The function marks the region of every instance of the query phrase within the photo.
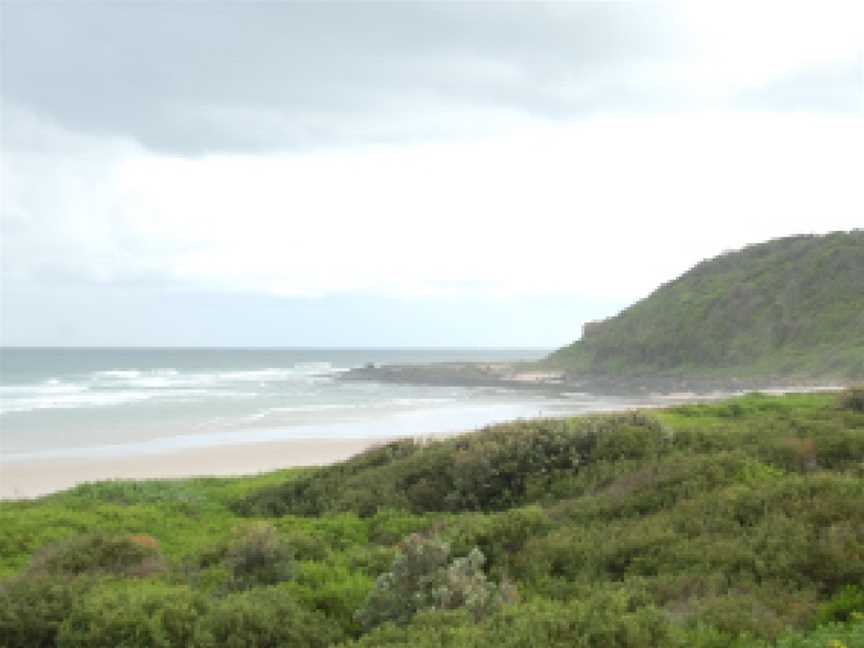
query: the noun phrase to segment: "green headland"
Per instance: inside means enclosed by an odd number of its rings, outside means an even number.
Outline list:
[[[581,339],[551,354],[549,364],[577,375],[619,377],[647,376],[733,377],[793,380],[833,379],[843,381],[864,377],[864,229],[818,236],[796,236],[754,245],[703,262],[612,318],[586,325]]]

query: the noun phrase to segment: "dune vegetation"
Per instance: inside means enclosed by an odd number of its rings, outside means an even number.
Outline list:
[[[591,647],[812,648],[864,646],[864,389],[838,394],[750,395],[722,402],[600,416],[518,421],[435,442],[397,441],[321,469],[288,470],[253,477],[86,484],[39,500],[0,503],[0,646],[218,646]]]

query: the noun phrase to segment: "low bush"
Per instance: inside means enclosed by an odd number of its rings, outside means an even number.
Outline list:
[[[856,585],[847,585],[821,606],[815,620],[815,625],[821,625],[833,622],[846,622],[851,620],[855,614],[864,615],[864,586]]]
[[[506,609],[492,619],[480,646],[502,648],[515,648],[523,646],[535,646],[547,648],[612,648],[683,647],[676,629],[665,614],[629,593],[611,590],[597,594],[588,601],[571,601],[564,603],[541,601]]]
[[[626,457],[647,457],[668,449],[671,437],[657,419],[638,412],[622,414],[564,419],[542,419],[501,424],[458,437],[421,444],[411,440],[400,440],[366,452],[344,462],[309,473],[280,485],[267,487],[237,502],[234,509],[244,515],[320,515],[328,512],[349,511],[369,517],[382,508],[401,508],[416,513],[433,512],[496,511],[522,505],[546,494],[549,485],[558,475],[578,470],[593,461],[603,461]]]
[[[307,608],[319,611],[335,622],[347,635],[356,636],[361,630],[361,625],[354,615],[372,590],[374,579],[361,571],[339,562],[330,561],[314,562],[310,561],[298,564],[297,574],[294,580],[281,586]]]
[[[239,590],[262,585],[272,585],[290,579],[294,572],[294,556],[291,547],[280,537],[278,532],[271,523],[261,522],[239,531],[236,537],[228,546],[225,557],[225,561],[230,573],[230,587]]]
[[[57,648],[172,648],[178,646],[193,646],[196,642],[198,620],[205,614],[209,606],[207,599],[184,586],[176,586],[152,582],[109,582],[93,589],[77,602],[60,627],[57,639]]]
[[[188,514],[195,514],[202,511],[207,502],[206,498],[183,481],[159,480],[130,481],[126,480],[112,480],[98,483],[85,483],[74,488],[68,495],[80,501],[94,501],[129,506],[145,504],[157,504],[173,506]]]
[[[56,645],[59,627],[92,583],[88,579],[25,574],[0,583],[0,646],[7,648],[50,648]]]
[[[553,524],[546,512],[538,504],[503,512],[463,514],[448,521],[440,526],[440,536],[450,544],[453,554],[466,555],[476,546],[488,560],[486,570],[499,577],[506,575],[511,565],[511,561],[531,538],[542,534],[552,528]]]
[[[848,624],[831,623],[820,627],[809,633],[788,633],[778,639],[774,648],[858,648],[864,645],[864,618]]]
[[[378,577],[373,590],[357,613],[357,618],[366,629],[371,628],[388,620],[403,624],[411,620],[418,610],[433,606],[435,590],[439,587],[449,559],[450,549],[448,544],[433,538],[426,538],[418,534],[412,534],[400,544],[398,554],[394,559],[390,570]]]
[[[217,602],[199,622],[195,646],[208,648],[323,648],[341,640],[343,635],[337,624],[320,613],[309,610],[298,603],[285,587],[274,586],[232,594]]]
[[[98,533],[75,536],[62,540],[44,547],[35,554],[29,568],[29,572],[63,576],[75,576],[87,573],[98,573],[122,576],[147,576],[164,570],[165,566],[158,549],[158,544],[151,540],[142,541],[142,536],[123,536]]]
[[[410,625],[400,625],[390,621],[378,626],[354,642],[344,644],[341,648],[380,648],[384,646],[391,648],[480,648],[486,645],[483,641],[483,632],[486,626],[476,623],[465,610],[422,610],[415,615]],[[534,644],[539,648],[542,644]]]
[[[488,581],[482,569],[486,559],[476,547],[467,556],[450,561],[450,546],[436,538],[413,533],[403,541],[389,571],[378,578],[374,588],[357,614],[358,621],[367,629],[388,621],[404,624],[409,622],[418,611],[425,609],[464,609],[477,621],[504,603],[516,596],[507,586],[499,587]]]
[[[838,398],[838,407],[857,412],[864,412],[864,385],[856,385],[848,388],[841,392]]]

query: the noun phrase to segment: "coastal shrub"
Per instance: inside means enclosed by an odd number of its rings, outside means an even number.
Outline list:
[[[151,542],[142,542],[140,536],[123,536],[100,533],[94,533],[70,537],[44,547],[35,554],[28,570],[32,573],[43,573],[53,575],[75,576],[86,573],[101,573],[128,576],[144,576],[163,571],[165,566],[158,549],[158,545]]]
[[[465,610],[430,610],[419,611],[413,618],[409,625],[400,625],[393,622],[386,622],[376,627],[353,642],[344,644],[344,648],[379,648],[383,646],[390,648],[480,648],[485,645],[483,640],[485,625],[477,624]]]
[[[357,618],[366,629],[388,621],[405,624],[421,609],[465,609],[476,621],[482,618],[514,595],[507,587],[500,588],[488,581],[482,569],[486,559],[476,547],[465,557],[457,558],[448,563],[451,549],[448,544],[434,537],[425,537],[419,534],[411,534],[400,544],[399,553],[394,560],[390,571],[379,576],[372,591],[357,614]]]
[[[591,455],[592,461],[618,461],[626,459],[642,459],[658,455],[666,449],[671,440],[671,433],[656,421],[644,415],[634,413],[632,422],[622,421],[613,428],[598,436],[596,446]]]
[[[621,461],[602,465],[603,469],[585,471],[590,481],[575,490],[581,497],[575,500],[564,500],[550,507],[550,513],[559,519],[588,519],[602,517],[606,519],[644,515],[673,507],[679,502],[739,481],[743,478],[752,479],[760,474],[759,464],[740,450],[732,451],[720,451],[709,456],[683,453],[669,454],[650,462]],[[772,468],[765,467],[760,473],[765,477]]]
[[[60,627],[56,642],[59,648],[115,648],[121,646],[128,648],[171,648],[177,646],[191,646],[195,644],[197,622],[205,613],[209,606],[207,599],[186,587],[143,581],[135,582],[108,582],[93,589],[77,602]]]
[[[589,600],[560,602],[545,600],[506,608],[491,619],[483,641],[477,645],[500,648],[515,648],[523,646],[542,646],[546,648],[608,648],[683,647],[676,629],[665,614],[635,596],[623,591],[608,590],[594,595]]]
[[[450,544],[452,552],[458,555],[465,555],[474,547],[478,548],[487,559],[487,570],[500,576],[506,574],[513,556],[517,554],[529,539],[537,535],[541,535],[552,527],[552,522],[544,510],[538,504],[502,512],[465,514],[442,525],[440,532],[442,538]]]
[[[864,585],[847,585],[827,601],[821,605],[814,621],[815,625],[822,625],[831,622],[849,622],[855,614],[864,615]]]
[[[172,480],[145,480],[141,481],[121,480],[110,480],[96,483],[91,482],[78,485],[69,492],[69,496],[83,501],[87,500],[128,506],[146,504],[155,504],[170,505],[187,514],[199,513],[207,503],[207,498],[184,481]]]
[[[451,464],[452,480],[451,492],[446,496],[446,510],[501,510],[531,502],[530,496],[544,498],[549,486],[559,475],[578,471],[596,461],[605,461],[610,455],[628,451],[635,430],[639,430],[647,447],[653,447],[653,439],[663,435],[660,422],[637,411],[625,414],[569,419],[542,419],[492,427],[477,434],[476,438],[466,437],[456,445]],[[615,447],[620,440],[620,448]]]
[[[39,575],[25,574],[0,583],[0,645],[9,648],[50,648],[56,645],[56,638],[60,625],[91,584],[89,580],[80,578],[74,579],[43,574]]]
[[[353,643],[344,645],[360,648],[386,646],[393,648],[518,648],[530,647],[555,648],[856,648],[864,645],[864,622],[844,624],[831,623],[811,631],[785,631],[773,642],[746,634],[729,633],[704,623],[683,627],[670,621],[667,615],[650,605],[644,605],[619,593],[617,604],[614,596],[607,593],[590,602],[539,600],[506,608],[482,624],[477,624],[463,611],[423,611],[418,613],[410,625],[404,627],[389,623],[379,626]]]
[[[546,496],[549,484],[561,474],[575,472],[594,461],[613,460],[622,456],[644,457],[668,448],[671,438],[657,419],[639,412],[624,414],[564,419],[539,419],[498,425],[450,439],[421,443],[410,440],[397,441],[361,454],[354,458],[298,477],[278,486],[267,487],[235,503],[234,509],[242,514],[271,515],[320,515],[327,512],[350,511],[367,518],[382,508],[401,508],[416,513],[433,512],[496,511],[522,505]]]
[[[851,411],[864,413],[864,385],[857,385],[848,388],[841,392],[838,398],[838,406],[842,409],[852,410]]]
[[[337,624],[322,614],[308,609],[298,603],[290,592],[283,586],[271,586],[232,594],[217,602],[198,622],[195,646],[202,648],[280,648],[289,646],[293,648],[324,648],[343,639],[343,635]]]
[[[717,628],[731,636],[761,636],[774,640],[785,627],[784,619],[779,615],[775,607],[763,599],[757,592],[740,590],[712,597],[698,602],[699,609],[697,618],[703,623]]]
[[[375,648],[382,646],[394,648],[608,648],[691,648],[679,639],[679,631],[657,610],[647,607],[624,610],[616,606],[605,608],[606,600],[594,605],[541,601],[511,606],[478,624],[465,610],[426,610],[418,612],[410,625],[402,626],[392,623],[382,624],[348,646]]]
[[[505,580],[499,586],[488,581],[483,569],[485,558],[480,549],[474,548],[467,556],[454,559],[445,571],[442,584],[435,594],[436,601],[433,607],[437,609],[466,609],[474,620],[478,621],[487,616],[503,604],[515,602],[518,597],[518,593],[514,585]]]
[[[369,540],[369,518],[362,518],[352,511],[343,513],[329,513],[313,519],[284,517],[284,523],[280,522],[280,526],[292,528],[298,523],[307,525],[309,530],[321,544],[331,551],[341,551],[359,544],[366,544]]]
[[[698,631],[690,631],[687,636],[687,648],[857,648],[864,645],[864,617],[844,624],[834,622],[823,625],[809,631],[786,630],[776,640],[770,642],[750,636],[741,636],[734,638],[708,626],[700,627]]]
[[[375,578],[340,561],[306,561],[298,564],[297,573],[295,579],[281,586],[306,608],[316,610],[324,614],[338,625],[346,635],[356,636],[361,630],[361,626],[355,615],[373,588]]]
[[[864,483],[849,477],[822,475],[808,478],[797,475],[771,479],[753,487],[735,484],[698,494],[658,513],[617,518],[591,512],[597,498],[583,498],[572,505],[588,512],[574,515],[545,534],[532,536],[510,560],[510,574],[546,596],[573,597],[572,582],[647,579],[657,603],[692,609],[691,617],[700,615],[693,602],[702,597],[726,594],[733,586],[740,588],[751,582],[769,583],[759,596],[762,601],[788,601],[774,609],[781,627],[807,622],[823,594],[864,579],[860,557],[864,516]],[[753,617],[753,610],[743,608],[734,614]],[[755,633],[769,629],[769,624],[755,624]]]
[[[259,522],[238,532],[235,538],[228,546],[225,556],[225,561],[230,573],[230,588],[240,590],[262,585],[271,585],[291,578],[294,572],[294,555],[290,546],[280,537],[278,532],[272,524],[265,522]]]
[[[864,426],[858,428],[835,426],[830,428],[817,429],[813,436],[800,437],[788,434],[784,437],[767,440],[761,444],[759,452],[764,461],[787,471],[808,472],[819,470],[846,470],[854,468],[860,464],[864,451]]]
[[[373,543],[390,546],[397,544],[403,538],[409,534],[428,527],[433,518],[428,516],[413,514],[406,511],[392,508],[381,508],[367,521],[369,541]]]
[[[424,537],[419,534],[412,534],[403,541],[389,571],[379,576],[372,591],[361,608],[357,611],[357,618],[365,628],[370,628],[386,621],[392,621],[403,624],[408,622],[418,610],[433,606],[433,591],[439,587],[443,572],[448,562],[450,551],[449,545],[437,539]]]
[[[820,467],[835,470],[854,470],[862,467],[864,459],[864,417],[858,427],[839,428],[831,433],[819,436],[815,440],[817,459]]]
[[[280,516],[288,514],[314,516],[329,512],[353,510],[370,516],[380,507],[405,508],[405,499],[392,497],[393,493],[381,492],[380,479],[366,479],[370,473],[409,457],[419,450],[420,446],[411,439],[402,439],[368,449],[349,459],[324,468],[296,475],[280,484],[269,485],[239,499],[232,504],[232,508],[241,515],[257,515]],[[350,504],[338,504],[344,497]],[[349,481],[358,482],[347,487]]]
[[[284,546],[290,547],[291,553],[296,560],[323,560],[327,557],[329,548],[327,544],[321,541],[321,538],[308,530],[293,528],[289,525],[279,523],[277,528],[282,539]]]
[[[778,639],[775,648],[857,648],[864,645],[864,618],[847,624],[831,623],[820,627],[808,633],[788,633]]]
[[[358,571],[374,579],[375,578],[388,570],[397,551],[396,546],[388,546],[372,545],[370,546],[356,546],[345,552],[343,555],[345,562],[351,569]]]
[[[229,538],[201,549],[185,557],[180,566],[180,571],[189,585],[219,595],[229,591],[243,590],[258,586],[275,584],[292,578],[295,568],[294,547],[279,532],[272,523],[263,521],[235,528]]]

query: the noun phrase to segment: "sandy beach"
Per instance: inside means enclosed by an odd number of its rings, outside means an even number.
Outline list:
[[[383,440],[372,438],[360,439],[307,439],[278,442],[226,446],[152,454],[133,457],[49,459],[4,463],[0,463],[0,499],[19,499],[36,497],[63,490],[84,482],[118,479],[147,479],[210,476],[248,475],[282,468],[319,465],[345,459]]]

